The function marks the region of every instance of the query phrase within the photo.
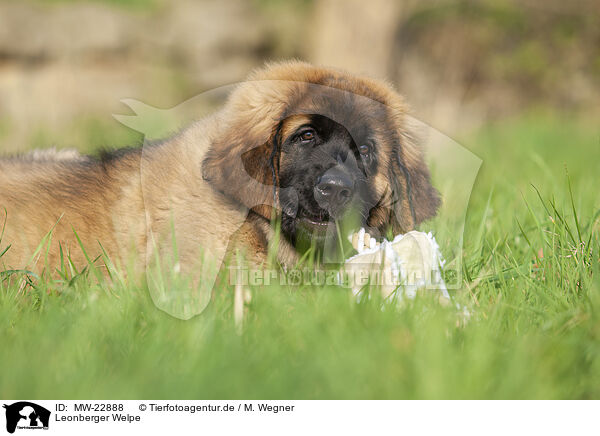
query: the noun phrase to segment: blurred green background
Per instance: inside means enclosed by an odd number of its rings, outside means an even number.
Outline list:
[[[451,136],[458,136],[482,125],[532,108],[566,112],[591,119],[598,119],[600,95],[600,4],[596,1],[534,1],[490,0],[468,1],[310,0],[193,1],[139,0],[0,0],[0,145],[4,151],[15,151],[31,145],[88,148],[120,145],[132,138],[133,132],[112,120],[111,113],[128,113],[119,100],[130,97],[160,108],[170,108],[206,90],[243,80],[249,71],[269,60],[296,58],[389,80],[407,97],[416,117]]]

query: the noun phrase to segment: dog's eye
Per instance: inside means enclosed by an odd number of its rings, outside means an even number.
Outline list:
[[[359,146],[359,150],[360,154],[364,156],[369,154],[371,148],[370,145],[366,144],[363,144]]]
[[[307,142],[311,141],[315,139],[316,135],[315,131],[313,129],[309,129],[304,131],[299,135],[299,137],[303,142]]]

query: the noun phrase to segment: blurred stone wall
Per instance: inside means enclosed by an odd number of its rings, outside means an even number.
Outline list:
[[[323,0],[282,2],[274,0],[180,1],[153,0],[150,7],[125,8],[101,0],[85,1],[0,0],[0,148],[10,152],[31,143],[40,130],[51,132],[38,145],[47,140],[63,142],[64,132],[88,119],[100,119],[108,126],[115,126],[110,114],[128,112],[118,101],[131,97],[159,107],[169,108],[208,89],[242,80],[247,73],[267,60],[297,58],[390,80],[406,98],[419,118],[450,134],[534,106],[580,113],[595,113],[600,99],[600,1],[465,1]]]
[[[127,111],[119,102],[122,98],[135,98],[160,107],[171,107],[205,89],[240,80],[251,69],[255,67],[268,35],[268,24],[246,1],[183,1],[162,4],[148,10],[130,10],[98,2],[72,2],[53,4],[38,2],[0,2],[0,128],[5,130],[0,140],[3,150],[21,148],[21,143],[43,125],[46,130],[57,131],[85,117],[101,117],[110,122],[111,113]]]

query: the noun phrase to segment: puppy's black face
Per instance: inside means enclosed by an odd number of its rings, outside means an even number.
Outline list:
[[[281,146],[282,159],[279,180],[280,187],[293,189],[282,189],[280,199],[282,210],[282,232],[299,248],[312,245],[320,246],[339,235],[345,235],[353,229],[365,225],[370,210],[376,202],[374,189],[370,185],[370,175],[375,173],[378,165],[376,144],[367,126],[353,126],[351,133],[343,126],[326,117],[318,115],[301,116],[284,137]],[[298,195],[291,198],[290,191]]]

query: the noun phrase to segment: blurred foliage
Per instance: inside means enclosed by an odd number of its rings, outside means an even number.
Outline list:
[[[584,89],[573,89],[572,99],[568,88],[579,86],[579,82],[574,82],[574,77],[584,77],[597,90],[600,85],[600,27],[598,23],[600,9],[591,2],[585,7],[561,5],[556,2],[526,2],[481,0],[475,1],[426,2],[421,4],[399,29],[398,38],[400,46],[418,53],[430,63],[432,69],[459,74],[468,87],[492,87],[500,84],[506,93],[507,88],[520,94],[518,98],[533,102],[553,97],[571,104],[584,93]]]
[[[11,125],[9,121],[5,119],[0,118],[0,141],[10,133]]]
[[[154,9],[166,0],[27,0],[45,4],[54,4],[56,5],[72,3],[103,3],[127,9],[138,10]],[[10,0],[1,0],[4,1],[12,1]]]
[[[84,153],[93,153],[99,151],[140,144],[143,139],[141,134],[120,124],[112,118],[104,119],[85,116],[75,119],[66,126],[60,132],[56,132],[51,126],[39,126],[31,132],[29,142],[32,149],[42,149],[51,147],[66,148],[75,148]]]

